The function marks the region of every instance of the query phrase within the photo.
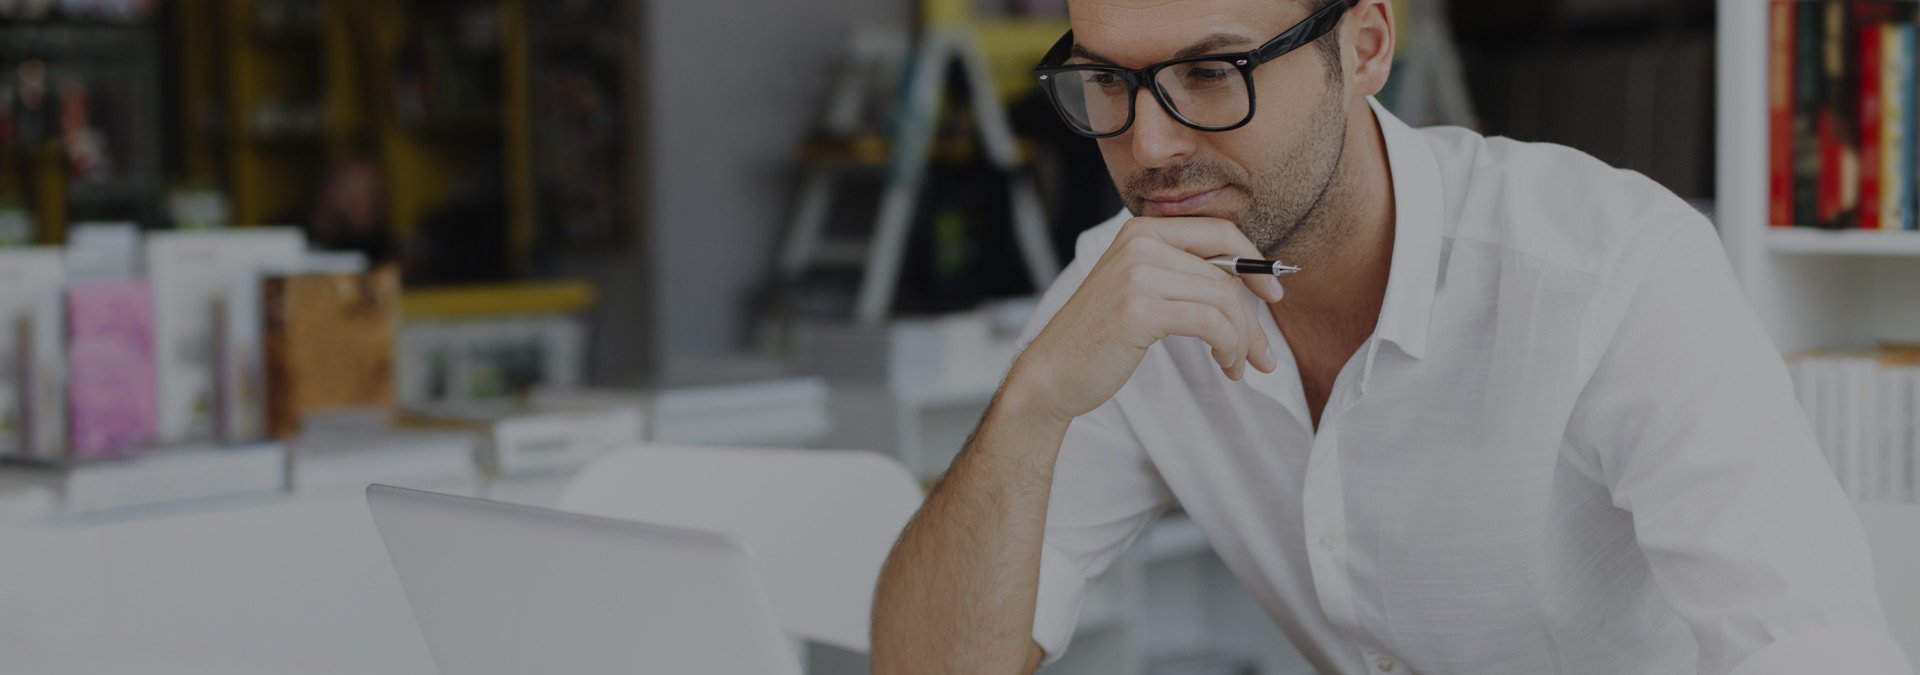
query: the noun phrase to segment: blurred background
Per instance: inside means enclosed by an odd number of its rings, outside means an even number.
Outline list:
[[[0,0],[0,498],[0,643],[50,672],[101,672],[173,663],[190,672],[430,673],[433,668],[359,497],[366,483],[383,482],[553,506],[576,473],[606,452],[650,446],[860,450],[890,455],[923,484],[939,475],[971,429],[1016,351],[1012,341],[1081,231],[1121,210],[1094,143],[1070,134],[1035,88],[1030,68],[1067,27],[1064,0]],[[1794,43],[1769,43],[1767,9],[1835,3],[1685,0],[1396,0],[1400,45],[1385,104],[1407,121],[1564,144],[1645,174],[1717,216],[1736,268],[1786,352],[1920,340],[1920,315],[1903,296],[1915,234],[1832,232],[1831,223],[1769,219],[1767,71]],[[1094,590],[1072,651],[1052,673],[1311,673],[1180,513],[1166,515]],[[1860,497],[1886,502],[1913,499],[1912,445],[1888,440],[1883,454],[1851,460]],[[820,648],[811,672],[864,672],[859,651]]]

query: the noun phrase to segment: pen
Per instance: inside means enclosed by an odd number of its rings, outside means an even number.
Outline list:
[[[1279,276],[1296,273],[1300,271],[1299,267],[1287,265],[1278,261],[1232,256],[1217,256],[1206,259],[1210,263],[1233,275],[1238,276],[1244,274],[1265,274]]]

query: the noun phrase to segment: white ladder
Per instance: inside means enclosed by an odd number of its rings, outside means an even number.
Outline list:
[[[935,128],[949,64],[958,59],[968,79],[978,139],[992,165],[1007,172],[1011,203],[1011,225],[1026,268],[1036,290],[1045,290],[1059,270],[1034,177],[1022,165],[1019,150],[984,57],[972,32],[962,26],[931,29],[916,54],[889,149],[885,185],[870,240],[863,244],[823,242],[825,224],[841,169],[827,164],[813,168],[805,180],[778,261],[782,281],[792,283],[814,265],[827,260],[847,261],[858,258],[858,247],[864,245],[865,266],[856,301],[854,320],[867,325],[885,320],[892,305],[914,213],[932,155]]]

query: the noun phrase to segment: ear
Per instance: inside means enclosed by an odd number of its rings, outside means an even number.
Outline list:
[[[1389,77],[1395,50],[1396,36],[1393,12],[1389,0],[1360,0],[1359,4],[1351,10],[1343,23],[1342,41],[1352,52],[1354,66],[1351,82],[1354,93],[1364,96],[1375,95],[1383,89]]]

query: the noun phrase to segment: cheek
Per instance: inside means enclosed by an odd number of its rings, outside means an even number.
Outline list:
[[[1288,146],[1288,137],[1283,130],[1270,128],[1256,120],[1241,128],[1227,132],[1212,134],[1205,151],[1214,164],[1234,173],[1234,181],[1247,183],[1255,172],[1285,160]]]
[[[1140,172],[1140,167],[1132,157],[1129,139],[1130,134],[1123,134],[1116,137],[1101,139],[1096,141],[1110,175],[1116,184],[1123,184],[1126,178]]]

